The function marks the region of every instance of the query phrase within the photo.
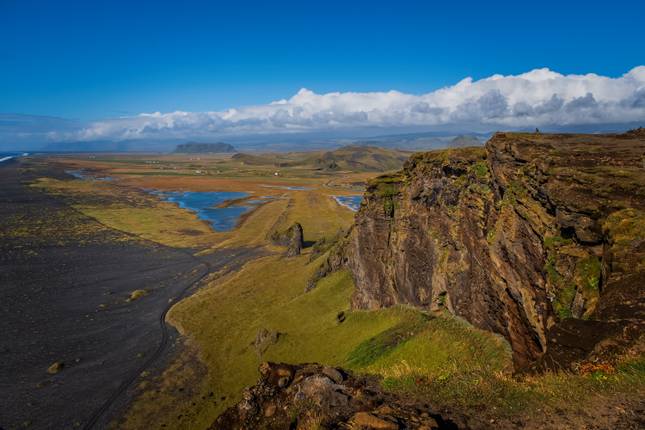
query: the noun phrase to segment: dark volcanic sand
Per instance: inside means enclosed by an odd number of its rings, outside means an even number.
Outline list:
[[[174,249],[137,239],[104,227],[70,207],[62,199],[50,196],[27,186],[23,181],[42,175],[60,176],[64,173],[42,165],[36,165],[37,172],[24,172],[19,161],[0,166],[0,429],[26,428],[47,429],[83,428],[125,381],[131,380],[148,361],[157,356],[156,352],[162,340],[161,318],[171,299],[175,299],[185,290],[195,288],[206,273],[238,264],[254,255],[253,250],[228,250],[208,257],[208,261],[195,258],[190,252]],[[32,232],[17,238],[7,237],[7,229],[51,223],[60,222],[60,237]],[[65,239],[65,229],[87,228],[82,241]],[[93,428],[103,428],[116,411],[113,406],[102,415]],[[132,302],[125,301],[135,289],[148,289],[150,294]],[[53,376],[47,373],[48,366],[57,361],[64,362],[63,370]],[[124,403],[122,393],[116,403]]]

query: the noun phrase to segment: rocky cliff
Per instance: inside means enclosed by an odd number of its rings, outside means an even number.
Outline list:
[[[477,326],[503,335],[511,343],[518,368],[538,360],[568,364],[604,353],[606,349],[625,350],[643,331],[643,288],[645,276],[645,132],[641,129],[621,135],[570,135],[498,133],[482,148],[467,148],[414,154],[400,172],[371,181],[344,252],[344,261],[353,272],[356,288],[352,301],[353,308],[372,309],[402,303],[433,310],[444,308]]]
[[[416,429],[420,430],[464,428],[432,411],[428,404],[411,402],[393,394],[384,392],[375,378],[355,376],[343,370],[316,364],[295,365],[271,363],[263,363],[260,367],[260,380],[256,385],[245,390],[242,401],[225,411],[209,429],[215,430],[280,429],[379,429],[383,430]]]

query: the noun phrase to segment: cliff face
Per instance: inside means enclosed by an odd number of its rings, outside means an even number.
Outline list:
[[[567,324],[582,334],[592,326],[598,338],[583,348],[571,339],[569,347],[581,350],[571,360],[590,354],[603,338],[602,333],[632,333],[626,343],[642,332],[643,310],[642,288],[645,268],[645,133],[639,130],[619,136],[498,133],[482,148],[466,148],[413,155],[398,174],[376,178],[369,186],[344,255],[357,283],[352,302],[353,308],[380,308],[402,303],[433,310],[444,308],[477,326],[503,335],[513,347],[516,364],[521,367],[541,357],[547,349],[558,350],[556,335]]]

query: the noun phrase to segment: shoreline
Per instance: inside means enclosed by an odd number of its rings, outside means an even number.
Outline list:
[[[3,225],[0,252],[5,270],[0,272],[0,302],[7,305],[0,309],[0,329],[3,333],[0,348],[3,353],[3,368],[0,374],[0,404],[4,405],[1,425],[9,428],[20,427],[27,421],[33,429],[64,428],[103,428],[110,422],[121,417],[133,400],[132,388],[143,370],[163,369],[173,335],[164,316],[176,302],[198,290],[205,275],[256,257],[257,249],[228,249],[201,257],[194,256],[188,251],[171,248],[111,229],[73,209],[65,200],[76,196],[55,197],[29,187],[27,183],[39,176],[62,177],[64,172],[49,165],[35,164],[36,172],[22,173],[21,164],[11,163],[0,169],[0,217]],[[29,232],[31,225],[50,228],[56,235],[35,230],[38,241],[12,234],[13,223],[18,215],[22,226]],[[127,300],[132,292],[140,289],[147,291],[146,295],[136,300]],[[61,363],[59,371],[48,373],[48,368],[55,362]]]

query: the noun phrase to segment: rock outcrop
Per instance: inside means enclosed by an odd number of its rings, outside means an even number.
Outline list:
[[[256,385],[245,390],[242,401],[227,410],[216,420],[211,429],[243,430],[252,429],[309,429],[318,428],[341,429],[345,428],[393,430],[404,429],[457,429],[457,425],[435,413],[425,404],[417,404],[404,401],[396,396],[382,391],[376,379],[355,376],[342,370],[317,364],[295,365],[264,363],[260,367],[260,380]]]
[[[600,356],[609,344],[616,351],[627,349],[643,332],[645,251],[645,138],[639,131],[618,135],[566,135],[498,133],[482,148],[468,148],[414,154],[399,173],[376,178],[370,184],[343,253],[335,255],[331,265],[337,268],[339,255],[352,272],[357,287],[352,299],[353,308],[372,309],[403,303],[427,309],[445,308],[479,327],[504,335],[513,348],[516,366],[522,367],[539,359],[557,365],[572,365],[582,360]],[[584,341],[562,335],[570,329],[584,337]]]
[[[286,230],[282,232],[275,232],[271,235],[271,239],[274,244],[281,246],[285,246],[287,250],[285,255],[289,257],[300,255],[301,252],[304,246],[304,237],[302,225],[296,222]]]

